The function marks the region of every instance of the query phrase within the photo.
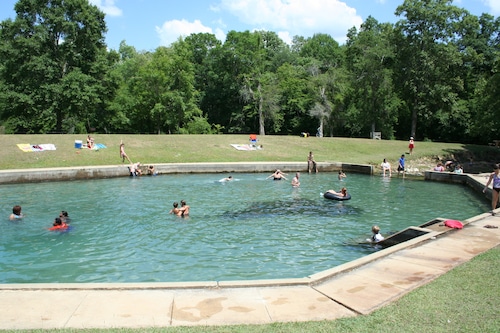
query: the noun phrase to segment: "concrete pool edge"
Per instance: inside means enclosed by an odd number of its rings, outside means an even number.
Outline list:
[[[278,322],[291,322],[329,320],[367,314],[392,302],[483,252],[500,245],[500,229],[489,229],[487,225],[500,226],[500,216],[483,213],[464,220],[464,230],[447,229],[443,232],[424,228],[428,233],[347,263],[302,278],[267,280],[129,283],[84,283],[0,284],[0,329],[119,328],[161,327],[207,325],[264,324]],[[484,175],[466,175],[452,178],[454,182],[466,184],[481,193],[487,180]],[[441,177],[447,182],[450,175],[430,173],[429,178]],[[284,167],[268,164],[264,168]]]
[[[78,180],[123,177],[129,177],[128,164],[120,165],[88,166],[53,168],[27,169],[16,169],[0,170],[0,184],[30,183],[37,182]],[[247,173],[270,172],[279,169],[285,172],[307,172],[307,162],[212,162],[208,163],[155,163],[154,165],[159,175],[172,174],[203,173]],[[317,162],[319,172],[333,172],[341,170],[348,172],[367,174],[373,174],[373,166],[366,164],[360,164],[336,162]],[[148,164],[143,165],[145,168]]]

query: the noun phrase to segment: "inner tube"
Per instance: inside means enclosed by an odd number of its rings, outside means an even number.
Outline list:
[[[64,223],[60,225],[53,226],[47,230],[53,231],[64,230],[66,230],[70,227],[65,223]]]
[[[345,197],[334,194],[330,192],[325,192],[323,195],[324,198],[331,200],[341,201],[350,200],[351,198],[351,196],[348,192],[347,195]]]

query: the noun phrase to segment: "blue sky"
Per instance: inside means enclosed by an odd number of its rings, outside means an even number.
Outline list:
[[[380,22],[395,22],[400,19],[394,15],[396,9],[404,0],[180,0],[88,0],[105,12],[107,26],[106,43],[110,49],[117,49],[122,40],[139,50],[151,51],[160,46],[168,46],[180,36],[186,36],[192,33],[206,32],[214,34],[223,42],[228,31],[262,30],[275,31],[284,41],[289,42],[294,35],[309,37],[316,33],[328,33],[340,43],[345,42],[345,36],[349,28],[360,25],[370,14]],[[482,13],[488,13],[496,17],[500,15],[500,0],[454,0],[455,5],[466,9],[473,14],[478,16]],[[0,0],[0,21],[15,16],[13,8],[17,0]]]

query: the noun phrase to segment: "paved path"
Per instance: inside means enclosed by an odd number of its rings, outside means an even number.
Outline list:
[[[257,281],[187,283],[103,284],[10,284],[0,285],[0,329],[114,328],[121,327],[133,328],[202,325],[261,324],[276,322],[329,320],[369,313],[395,300],[418,287],[423,285],[479,254],[500,245],[500,228],[485,228],[489,226],[500,227],[500,215],[493,216],[485,213],[465,221],[466,225],[462,230],[445,229],[441,232],[431,228],[425,239],[417,239],[393,246],[347,264],[301,279]]]

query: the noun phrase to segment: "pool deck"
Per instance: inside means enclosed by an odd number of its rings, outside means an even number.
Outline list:
[[[379,251],[354,261],[305,278],[257,281],[217,281],[182,283],[123,283],[101,284],[8,284],[0,285],[0,329],[115,328],[167,327],[176,326],[253,324],[266,324],[276,322],[286,322],[328,320],[367,314],[386,305],[413,290],[428,283],[457,266],[488,250],[500,245],[500,215],[485,213],[464,221],[465,227],[460,230],[445,228],[441,230],[429,229],[427,234],[397,245]],[[476,175],[476,180],[484,186],[486,179],[484,175]]]

